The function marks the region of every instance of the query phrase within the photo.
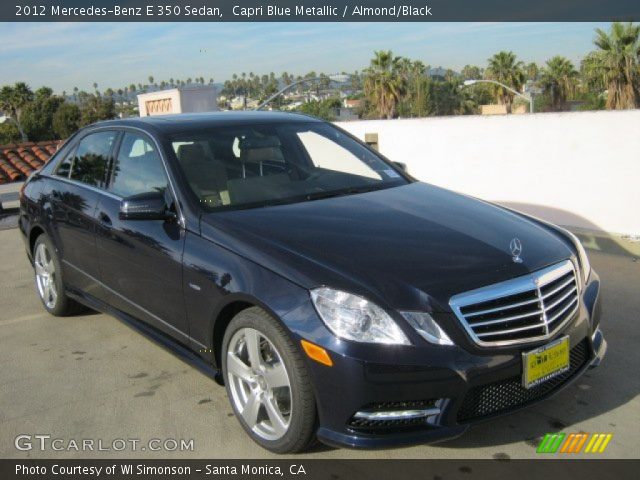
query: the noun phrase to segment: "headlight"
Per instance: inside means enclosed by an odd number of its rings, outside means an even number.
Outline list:
[[[381,308],[362,297],[330,288],[323,287],[311,290],[311,298],[321,318],[328,328],[338,337],[349,340],[368,343],[394,344],[409,345],[409,341],[403,332],[390,316]]]
[[[403,316],[418,333],[426,340],[430,343],[438,345],[455,345],[449,337],[429,314],[425,312],[401,312]]]
[[[580,264],[582,271],[584,284],[586,285],[590,274],[591,269],[589,260],[585,250],[581,242],[576,235],[566,229],[562,229],[565,234],[571,239],[575,246],[577,250]]]

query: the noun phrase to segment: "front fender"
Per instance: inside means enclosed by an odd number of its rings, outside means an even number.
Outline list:
[[[216,354],[214,340],[217,322],[230,320],[224,314],[235,306],[260,306],[290,331],[293,325],[289,325],[286,315],[308,301],[309,294],[306,289],[284,278],[268,269],[194,233],[187,232],[183,262],[183,284],[185,303],[194,350],[200,353],[215,364]]]

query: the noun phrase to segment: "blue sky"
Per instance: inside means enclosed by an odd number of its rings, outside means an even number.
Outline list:
[[[146,83],[149,74],[158,79],[202,77],[221,82],[238,72],[302,74],[312,70],[325,73],[359,70],[367,65],[374,50],[392,49],[395,54],[421,60],[426,64],[460,69],[466,64],[484,65],[487,58],[501,49],[512,50],[525,62],[535,61],[541,64],[555,54],[565,55],[578,66],[581,57],[593,48],[594,28],[608,28],[608,24],[588,23],[274,23],[39,23],[28,24],[6,23],[0,25],[0,85],[24,81],[34,88],[47,84],[58,92],[76,87],[91,91],[94,80],[102,88],[119,88],[132,83]]]

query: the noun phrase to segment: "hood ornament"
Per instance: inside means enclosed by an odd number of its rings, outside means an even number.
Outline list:
[[[514,263],[522,263],[523,261],[520,255],[521,255],[523,249],[522,244],[519,238],[515,237],[510,241],[510,250],[512,255],[512,259]]]

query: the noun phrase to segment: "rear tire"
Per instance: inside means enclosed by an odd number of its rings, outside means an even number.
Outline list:
[[[44,306],[48,313],[55,316],[67,316],[75,314],[83,310],[82,306],[67,296],[65,290],[62,274],[62,268],[53,244],[47,235],[43,233],[37,237],[34,245],[33,254],[33,264],[35,276],[36,291]]]
[[[231,321],[225,332],[222,351],[222,368],[227,394],[235,414],[243,428],[254,441],[266,449],[276,453],[293,453],[305,450],[314,443],[317,424],[317,414],[315,398],[301,352],[296,347],[283,326],[262,309],[254,307],[242,311]]]

